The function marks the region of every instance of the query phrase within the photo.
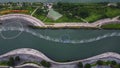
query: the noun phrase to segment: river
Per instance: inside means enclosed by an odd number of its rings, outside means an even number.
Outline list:
[[[16,24],[14,19],[9,20],[3,21],[5,23],[1,25],[0,32],[0,54],[3,54],[11,50],[19,48],[31,48],[36,49],[42,52],[47,56],[52,59],[56,61],[70,60],[74,60],[83,59],[97,55],[102,53],[109,52],[115,52],[120,53],[120,40],[120,30],[102,30],[104,29],[99,30],[95,30],[77,29],[34,29],[26,27],[25,22],[29,22],[24,20],[19,20]]]

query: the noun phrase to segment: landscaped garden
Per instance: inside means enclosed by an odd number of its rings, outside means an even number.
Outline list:
[[[53,9],[63,15],[62,17],[57,20],[54,21],[54,20],[49,19],[49,18],[44,21],[47,23],[51,23],[56,22],[54,23],[61,22],[90,22],[88,23],[96,21],[100,19],[108,18],[112,18],[120,15],[120,10],[119,3],[116,3],[116,6],[112,5],[109,6],[108,3],[90,3],[86,4],[82,3],[84,4],[80,3],[62,3],[58,2],[60,3],[53,4]],[[47,16],[47,11],[44,10],[46,9],[38,9],[35,15],[37,15],[36,17],[42,20]]]
[[[85,64],[81,62],[76,63],[76,66],[79,68],[94,68],[105,67],[110,68],[108,67],[113,68],[120,68],[120,63],[117,63],[117,62],[113,60],[114,61],[109,61],[99,60],[95,61],[97,62],[91,63],[85,63]],[[12,66],[12,67],[16,66],[16,63],[18,66],[21,60],[22,59],[18,56],[15,57],[11,57],[7,60],[9,61],[0,61],[0,66]],[[53,64],[44,60],[40,61],[42,62],[34,62],[36,61],[32,62],[34,61],[26,62],[24,62],[20,65],[26,64],[30,64],[28,63],[32,64],[30,63],[35,64],[39,66],[42,66],[46,68],[50,68],[52,65]]]
[[[34,12],[32,16],[33,16],[41,20],[46,23],[53,23],[74,22],[72,23],[77,22],[88,22],[90,23],[96,21],[100,19],[108,18],[112,18],[120,15],[120,3],[111,3],[113,4],[107,3],[63,3],[59,2],[57,3],[53,3],[51,8],[50,8],[49,8],[48,4],[40,3],[27,3],[25,2],[21,3],[17,2],[19,3],[15,3],[9,2],[11,3],[7,3],[3,5],[4,4],[0,5],[0,12],[1,10],[0,14],[1,15],[12,13],[20,13],[27,14],[31,15],[32,13],[33,12]],[[48,15],[50,11],[50,10],[50,9],[54,9],[52,10],[51,11],[52,13],[53,11],[53,14],[51,13],[51,17],[52,15],[54,16],[55,19],[55,15],[53,15],[55,13],[56,13],[56,18],[57,16],[57,15],[61,15],[60,18],[54,20],[48,17]],[[37,7],[38,9],[35,12],[35,10]]]
[[[106,24],[101,26],[101,28],[106,29],[120,29],[120,24],[116,23],[114,24]]]
[[[113,60],[114,61],[107,61],[97,60],[96,62],[92,64],[88,63],[87,62],[84,66],[82,62],[80,62],[77,64],[78,68],[100,68],[98,67],[103,68],[120,68],[120,64]]]

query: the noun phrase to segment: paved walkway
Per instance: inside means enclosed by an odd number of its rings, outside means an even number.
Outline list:
[[[60,63],[61,62],[56,62],[52,60],[47,57],[42,53],[36,50],[28,48],[23,48],[21,49],[17,49],[9,52],[5,54],[0,56],[0,60],[5,60],[3,58],[5,57],[6,58],[12,55],[20,55],[21,58],[26,60],[33,61],[45,60],[52,63],[52,67],[50,68],[76,68],[76,64],[79,62],[83,62],[83,64],[90,63],[94,63],[98,60],[107,60],[111,61],[109,60],[114,60],[119,63],[120,63],[120,55],[116,53],[110,52],[109,52],[102,54],[89,58],[81,60],[74,61],[70,62],[66,62]]]
[[[112,19],[108,18],[99,20],[92,23],[87,23],[83,22],[79,23],[77,22],[65,23],[66,22],[62,23],[54,23],[54,25],[49,25],[47,26],[54,27],[94,27],[92,28],[96,27],[100,27],[105,24],[114,23],[120,23],[120,20],[115,18],[119,18],[117,17],[116,17]]]
[[[31,23],[35,26],[45,26],[43,22],[32,16],[23,14],[8,14],[6,15],[0,16],[0,20],[4,20],[8,19],[17,18],[23,19],[29,21],[29,23]]]
[[[75,27],[91,27],[95,28],[98,27],[96,28],[100,27],[105,24],[112,23],[120,23],[120,22],[119,18],[118,20],[119,16],[115,17],[112,19],[108,18],[99,20],[92,23],[78,22],[72,22],[66,23],[68,22],[58,23],[54,23],[51,25],[46,25],[41,21],[38,19],[29,15],[21,14],[9,14],[1,16],[0,15],[0,20],[4,20],[14,18],[21,18],[26,20],[33,24],[34,26],[45,27],[47,28],[48,27],[63,28],[66,27],[72,27],[70,28]]]

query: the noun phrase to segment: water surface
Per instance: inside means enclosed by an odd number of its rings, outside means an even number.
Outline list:
[[[19,48],[31,48],[36,49],[42,52],[47,56],[52,59],[56,61],[69,60],[73,60],[82,59],[97,55],[102,53],[109,52],[115,52],[120,53],[120,41],[119,43],[120,37],[120,30],[94,30],[76,29],[77,30],[71,29],[60,29],[56,30],[46,29],[36,29],[24,28],[24,29],[20,27],[18,29],[18,27],[11,29],[13,28],[9,25],[5,25],[4,23],[3,27],[5,28],[1,27],[0,38],[0,54],[2,54],[14,49]],[[8,28],[8,26],[10,27],[12,28]],[[15,27],[15,24],[14,25]],[[23,33],[20,33],[21,32]]]

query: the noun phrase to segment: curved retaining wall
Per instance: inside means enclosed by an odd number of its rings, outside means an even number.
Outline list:
[[[35,26],[37,26],[47,28],[54,28],[52,27],[57,28],[61,28],[68,27],[72,28],[73,26],[73,28],[77,27],[75,28],[80,27],[90,27],[94,28],[99,27],[102,25],[112,23],[116,23],[114,22],[120,23],[120,22],[119,18],[118,20],[119,16],[112,18],[114,19],[107,18],[96,21],[92,23],[80,22],[72,22],[64,23],[66,22],[60,23],[55,23],[51,25],[45,25],[43,22],[36,18],[32,16],[24,14],[6,14],[8,15],[4,15],[0,16],[0,20],[3,20],[15,18],[20,18],[28,21],[34,25]]]
[[[35,26],[44,26],[44,23],[36,18],[32,16],[24,14],[6,14],[8,15],[4,15],[0,16],[0,20],[12,19],[13,18],[18,18],[26,20],[33,24]]]
[[[33,68],[44,68],[44,67],[36,65],[37,64],[30,63],[26,63],[28,64],[19,65],[14,67],[15,68],[30,68],[28,67]],[[0,66],[0,68],[10,68],[9,66]],[[14,68],[12,66],[11,68]]]
[[[79,62],[83,62],[92,61],[90,62],[95,61],[99,59],[114,58],[112,59],[116,58],[114,59],[119,59],[120,61],[120,55],[116,53],[110,52],[105,53],[95,56],[93,56],[93,57],[81,60],[74,61],[70,62],[65,62],[59,63],[61,62],[56,62],[52,60],[46,56],[41,52],[34,49],[26,48],[20,48],[22,49],[17,49],[9,52],[0,56],[0,58],[13,55],[21,54],[22,56],[22,54],[27,55],[31,55],[39,58],[40,59],[45,60],[52,63],[57,64],[61,64],[59,65],[63,64],[62,65],[68,64],[66,65],[70,64],[74,64]]]
[[[38,66],[38,65],[31,63],[27,63],[29,64],[18,65],[20,66],[15,66],[15,68],[25,68],[23,67],[27,68],[29,67],[32,68],[44,68],[42,66]]]

